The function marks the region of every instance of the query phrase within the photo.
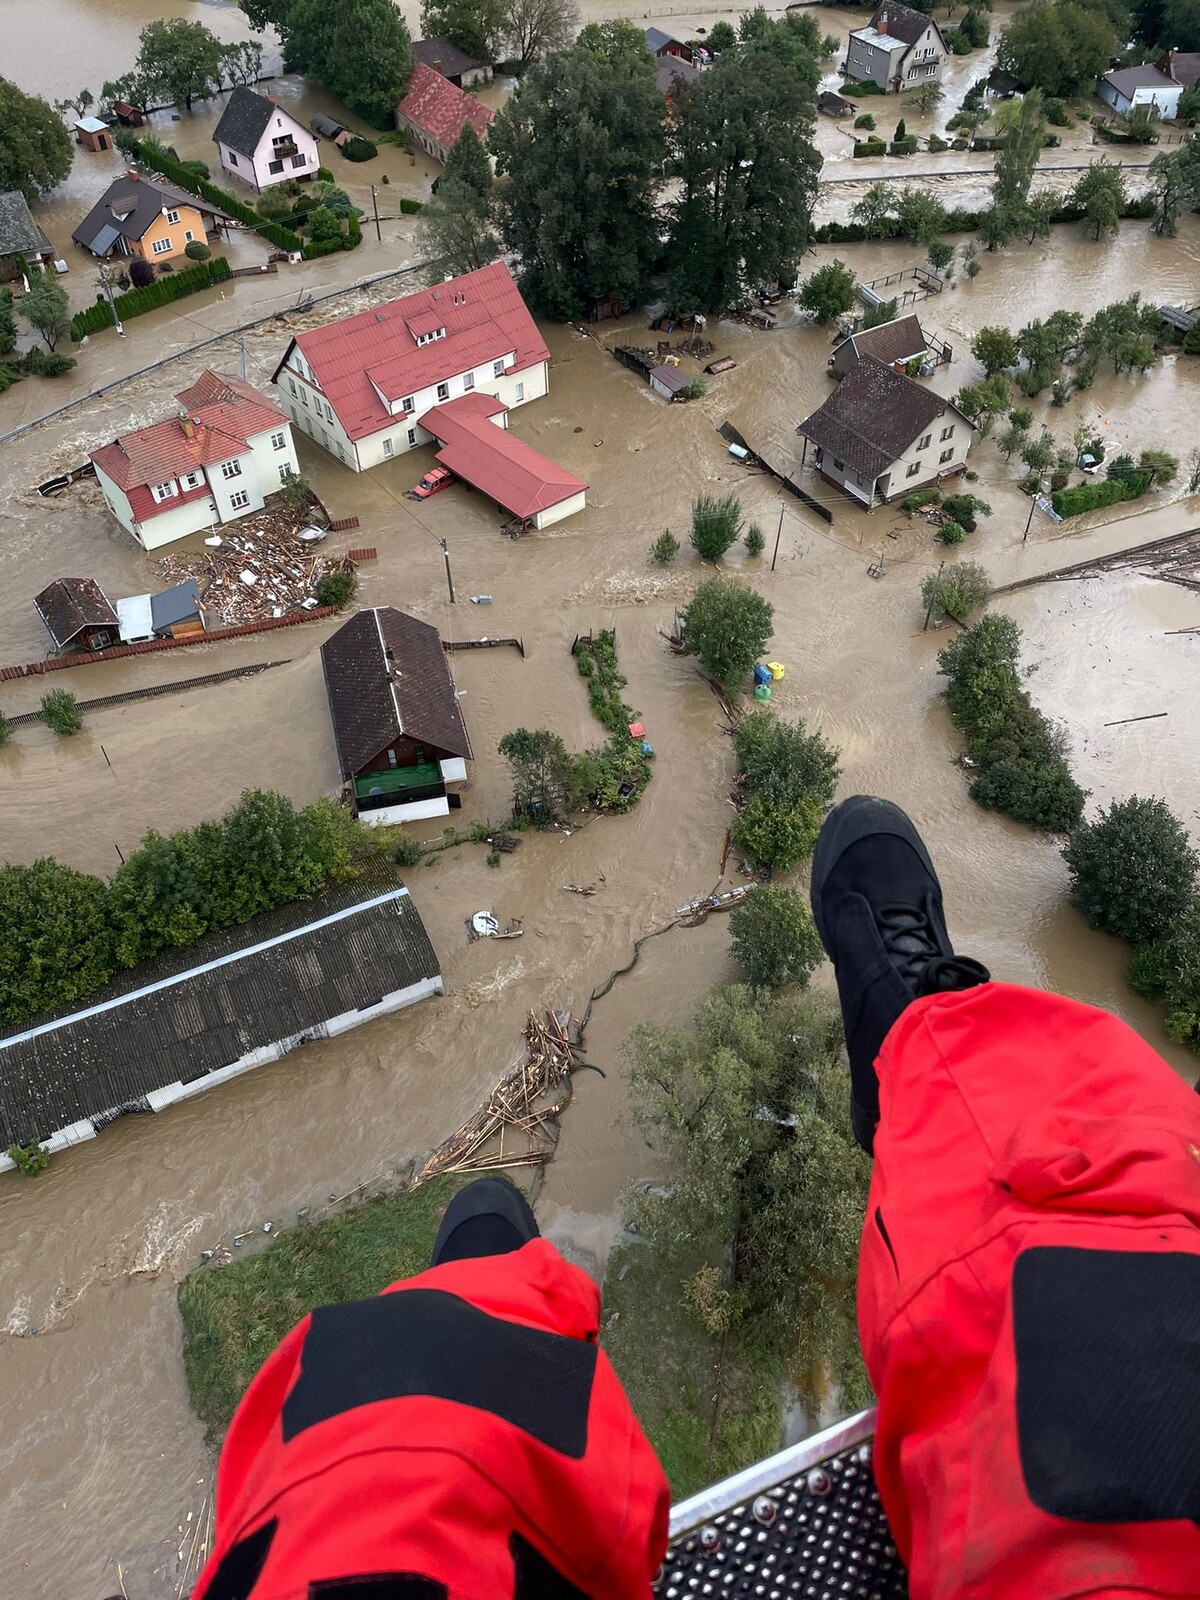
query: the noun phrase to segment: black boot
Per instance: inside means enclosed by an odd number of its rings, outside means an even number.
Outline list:
[[[445,1262],[514,1252],[541,1234],[536,1221],[523,1195],[506,1178],[484,1177],[471,1182],[452,1198],[443,1217],[432,1254],[431,1267]]]
[[[990,973],[977,961],[955,955],[945,926],[941,888],[928,854],[911,820],[894,804],[872,796],[855,796],[839,804],[826,818],[816,845],[810,898],[821,941],[835,968],[851,1070],[853,1131],[859,1144],[870,1154],[879,1114],[879,1094],[874,1062],[888,1032],[906,1007],[919,996],[969,988],[989,980]]]

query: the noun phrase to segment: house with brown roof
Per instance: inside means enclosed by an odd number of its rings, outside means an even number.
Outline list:
[[[177,415],[119,438],[89,453],[106,504],[123,527],[147,549],[155,549],[203,529],[229,522],[262,508],[267,496],[278,491],[286,477],[299,471],[288,418],[272,401],[241,379],[207,370],[189,387],[177,394]]]
[[[860,82],[872,82],[887,93],[918,88],[923,82],[939,82],[948,50],[940,29],[931,17],[892,0],[886,0],[875,11],[866,27],[851,32],[848,39],[847,58],[843,69],[845,77]]]
[[[1182,88],[1194,87],[1200,79],[1200,52],[1187,52],[1172,48],[1154,64]]]
[[[444,815],[462,804],[458,791],[465,782],[472,751],[446,655],[436,629],[392,607],[384,606],[358,612],[320,648],[341,776],[350,791],[357,816],[370,825],[386,825]]]
[[[911,313],[882,324],[853,333],[834,347],[830,364],[837,378],[844,378],[863,356],[870,355],[887,365],[903,372],[913,361],[922,362],[929,352],[929,341],[916,315]]]
[[[209,232],[224,228],[234,220],[226,211],[159,178],[147,178],[132,167],[124,175],[114,180],[71,235],[76,244],[102,259],[115,255],[155,261],[183,259],[188,242],[211,243]]]
[[[953,403],[868,354],[859,360],[822,405],[799,425],[797,432],[804,440],[802,466],[813,446],[813,467],[826,480],[869,509],[963,472],[978,429]]]
[[[419,60],[414,67],[404,99],[395,109],[397,130],[407,134],[433,158],[444,164],[464,127],[469,124],[483,141],[494,116],[494,112],[429,66]]]
[[[469,89],[480,83],[491,82],[494,70],[490,64],[476,60],[444,37],[434,36],[412,43],[413,62],[426,65],[460,89]]]
[[[117,642],[119,635],[119,618],[97,582],[91,578],[64,578],[53,581],[35,597],[34,604],[52,640],[56,653],[77,647],[92,651],[104,649]]]
[[[1119,114],[1127,116],[1135,107],[1146,106],[1154,117],[1164,120],[1174,120],[1184,85],[1157,66],[1147,63],[1138,66],[1108,71],[1096,81],[1096,95]]]

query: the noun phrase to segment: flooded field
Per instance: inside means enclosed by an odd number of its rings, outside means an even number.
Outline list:
[[[788,668],[773,704],[820,727],[843,750],[842,792],[885,792],[914,812],[942,869],[954,937],[1002,978],[1049,986],[1119,1012],[1192,1077],[1196,1060],[1166,1045],[1156,1015],[1124,986],[1122,946],[1090,933],[1065,901],[1065,873],[1054,843],[971,806],[937,683],[938,633],[921,634],[920,579],[944,554],[927,525],[887,508],[866,516],[837,499],[832,527],[732,462],[716,429],[726,419],[788,463],[797,458],[796,424],[824,398],[829,334],[790,317],[772,334],[721,322],[714,342],[739,364],[694,405],[666,407],[604,347],[647,337],[644,317],[601,328],[603,343],[558,325],[544,329],[554,357],[549,398],[514,413],[513,430],[590,483],[587,512],[542,535],[502,540],[496,514],[461,486],[418,507],[402,495],[432,460],[424,451],[356,477],[299,440],[303,468],[335,516],[358,514],[362,525],[325,548],[376,545],[380,559],[362,569],[361,603],[400,605],[454,637],[517,635],[527,650],[460,654],[453,664],[477,757],[462,820],[504,817],[509,792],[495,743],[515,725],[552,726],[576,749],[600,737],[568,650],[577,631],[615,625],[621,669],[657,752],[656,774],[637,812],[565,834],[530,836],[492,872],[477,845],[444,852],[410,874],[410,889],[444,965],[446,997],[298,1053],[159,1117],[128,1119],[54,1163],[36,1182],[0,1180],[0,1399],[8,1424],[0,1443],[0,1538],[11,1592],[51,1600],[99,1600],[118,1591],[115,1563],[159,1544],[205,1497],[212,1462],[184,1392],[173,1286],[216,1241],[396,1175],[465,1116],[508,1062],[530,1006],[582,1006],[639,938],[716,880],[732,771],[715,701],[690,664],[670,655],[659,635],[702,572],[688,552],[665,570],[648,564],[647,545],[667,525],[685,539],[691,500],[700,489],[735,490],[768,534],[767,559],[730,558],[776,607],[774,655]],[[174,828],[220,813],[246,786],[275,786],[303,803],[338,787],[317,649],[335,624],[317,623],[273,635],[67,672],[58,679],[84,699],[266,661],[281,663],[254,677],[95,713],[73,741],[23,728],[0,753],[0,856],[23,861],[49,851],[77,867],[106,874],[149,827]],[[1163,793],[1196,833],[1200,637],[1170,631],[1200,624],[1197,596],[1148,579],[1115,577],[1027,589],[1000,602],[1026,629],[1035,698],[1068,725],[1079,776],[1099,803],[1131,791]],[[244,351],[232,340],[128,385],[3,449],[0,461],[0,662],[34,660],[47,649],[31,598],[53,576],[94,574],[112,597],[146,589],[156,571],[85,487],[45,503],[29,489],[119,430],[161,414],[203,364],[235,368]],[[538,1211],[552,1237],[602,1262],[623,1184],[656,1171],[656,1155],[625,1120],[618,1047],[642,1017],[684,1022],[710,984],[732,975],[723,925],[657,938],[593,1014],[587,1052],[608,1076],[582,1074]],[[985,259],[982,276],[918,307],[956,356],[932,381],[947,396],[978,373],[967,346],[984,323],[1019,324],[1064,305],[1088,314],[1137,287],[1154,302],[1193,299],[1200,276],[1200,221],[1189,217],[1171,242],[1129,223],[1109,246],[1057,228],[1052,243]],[[994,514],[962,548],[1002,583],[1198,524],[1200,504],[1174,490],[1080,527],[1035,520],[1026,543],[1018,472],[987,442],[972,457]],[[411,241],[399,223],[350,257],[139,319],[122,345],[97,337],[81,359],[78,390],[320,288],[402,263]],[[1200,440],[1200,364],[1167,357],[1144,378],[1106,376],[1062,410],[1036,407],[1062,441],[1084,419],[1131,451],[1160,445],[1184,458]],[[55,1],[67,27],[63,59],[21,79],[58,94],[122,68],[141,22],[156,14],[198,15],[224,37],[240,37],[233,7],[147,1],[87,7]],[[244,336],[248,377],[265,386],[298,318]],[[0,399],[0,432],[73,393],[30,380]],[[525,921],[526,937],[506,945],[466,944],[464,919],[483,907]],[[915,248],[892,244],[840,251],[864,280],[917,264]],[[33,708],[41,685],[24,681],[0,689],[9,714]],[[384,285],[310,314],[319,321],[397,292]],[[459,605],[448,605],[439,539],[448,539]],[[201,121],[170,133],[189,154],[202,151]],[[396,187],[428,180],[394,149]],[[1110,729],[1105,722],[1166,708],[1168,718]],[[562,886],[594,881],[600,892],[581,900]],[[106,53],[70,51],[102,31]],[[887,576],[874,582],[865,569],[882,552]]]

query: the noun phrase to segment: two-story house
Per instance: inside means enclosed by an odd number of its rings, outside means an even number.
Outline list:
[[[186,245],[194,241],[211,245],[210,233],[227,226],[234,219],[222,209],[159,178],[148,178],[133,167],[116,179],[71,235],[75,243],[103,260],[114,255],[153,261],[176,260],[185,256]]]
[[[890,0],[876,10],[867,26],[850,33],[844,75],[858,82],[873,82],[886,92],[899,92],[919,87],[923,83],[940,81],[947,50],[944,36],[931,17]]]
[[[519,520],[540,528],[583,508],[586,484],[508,432],[508,411],[548,394],[549,351],[505,264],[499,262],[385,304],[294,336],[273,376],[280,404],[298,427],[352,470],[362,472],[432,441],[441,445],[438,460]]]
[[[149,551],[214,525],[229,522],[262,508],[267,496],[277,491],[288,475],[299,471],[288,418],[264,395],[238,378],[205,370],[193,385],[178,393],[179,414],[89,452],[105,502],[120,524]]]
[[[259,191],[291,179],[311,180],[320,166],[316,140],[312,132],[270,98],[242,86],[234,89],[212,136],[218,150],[220,166],[227,173]]]
[[[469,124],[484,142],[495,112],[422,61],[417,61],[413,68],[404,99],[395,108],[396,125],[433,158],[444,164],[463,129]]]
[[[822,477],[868,508],[899,498],[964,470],[978,430],[953,403],[870,355],[863,355],[818,410],[803,421],[796,431],[805,441],[801,464],[807,462],[810,443],[814,448],[813,465]]]

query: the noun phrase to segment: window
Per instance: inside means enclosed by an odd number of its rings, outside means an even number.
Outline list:
[[[286,448],[286,435],[282,430],[271,434],[271,443],[273,450],[278,451]]]
[[[438,383],[436,392],[438,401],[443,401],[449,399],[449,387],[448,383]]]
[[[416,345],[421,346],[442,338],[446,337],[446,331],[444,327],[432,330],[416,338]]]
[[[505,363],[503,359],[494,361],[493,372],[494,377],[498,377],[502,376],[505,370]]]
[[[294,381],[291,377],[287,377],[286,381],[289,389],[294,397],[297,391]]]
[[[473,390],[475,386],[475,376],[472,371],[464,375],[463,382],[464,393]]]
[[[177,224],[180,219],[178,210],[167,210],[166,215],[166,219],[169,224]]]
[[[382,449],[384,457],[391,457],[394,452],[394,444],[392,438],[384,438],[382,445]]]
[[[285,463],[279,465],[278,471],[281,483],[286,483],[289,478],[292,474],[292,470],[289,464]]]
[[[242,470],[240,461],[233,459],[222,463],[220,468],[223,479],[229,480],[237,477],[241,475]]]
[[[414,397],[409,396],[402,399],[402,410],[404,414],[411,414],[414,410]]]
[[[237,491],[230,496],[230,505],[232,509],[240,509],[245,507],[249,504],[250,496],[248,491],[243,489]]]
[[[178,491],[174,480],[169,480],[152,487],[152,495],[156,503],[175,497]]]
[[[186,230],[184,235],[185,243],[194,242],[194,232],[191,230]]]
[[[398,764],[398,760],[396,752],[394,748],[389,748],[387,753],[390,767],[395,768]]]
[[[832,464],[835,470],[843,470],[845,465],[844,460],[836,458],[834,458]]]
[[[950,439],[953,435],[954,431],[954,425],[949,425],[942,429],[940,437],[943,442]]]
[[[945,463],[951,460],[954,454],[954,449],[952,447],[942,452],[939,459],[941,463]]]
[[[231,149],[228,153],[230,164],[235,167],[239,165],[237,156]]]
[[[173,247],[170,237],[163,239],[159,239],[152,242],[152,252],[156,255],[163,255],[171,252]]]
[[[306,409],[310,405],[307,388],[303,387],[300,390],[300,398]]]
[[[910,478],[919,474],[922,468],[922,463],[918,461],[909,466],[906,473],[906,477]]]
[[[516,402],[522,402],[525,398],[523,382],[516,385],[514,398]]]
[[[283,169],[283,161],[280,159],[269,161],[268,168],[269,173],[276,175],[282,173]]]
[[[185,475],[182,480],[182,484],[185,491],[193,490],[201,486],[203,479],[202,473],[198,471],[192,471]]]
[[[931,440],[931,434],[926,434],[920,441],[918,448],[923,450],[929,447]]]
[[[305,154],[301,153],[292,156],[291,163],[293,168],[303,168],[306,164],[306,159]]]
[[[407,438],[409,446],[415,446],[416,442],[416,429],[409,429],[407,433]]]

